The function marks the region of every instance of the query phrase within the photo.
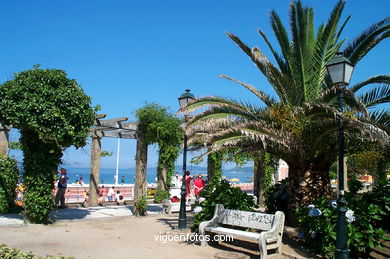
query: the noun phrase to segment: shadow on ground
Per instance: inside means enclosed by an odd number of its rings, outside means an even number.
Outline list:
[[[168,215],[168,214],[164,217],[157,219],[157,221],[162,223],[165,225],[169,226],[172,230],[176,230],[178,227],[179,213],[174,213],[170,215]],[[187,227],[189,230],[193,224],[193,217],[191,213],[190,215],[186,215],[187,223]]]
[[[62,220],[73,220],[82,219],[86,217],[91,214],[89,210],[93,210],[93,208],[91,208],[88,210],[84,209],[72,208],[67,208],[65,209],[60,209],[51,211],[49,215],[50,219],[55,220],[53,221]]]

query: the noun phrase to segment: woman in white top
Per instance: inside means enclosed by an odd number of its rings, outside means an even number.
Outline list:
[[[115,194],[114,187],[113,187],[109,189],[108,194],[107,193],[108,199],[109,201],[113,201],[115,197]]]

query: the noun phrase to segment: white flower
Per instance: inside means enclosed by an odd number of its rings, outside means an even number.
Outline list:
[[[204,197],[200,197],[198,200],[199,203],[201,203],[206,200]]]
[[[337,201],[335,200],[333,200],[330,202],[333,209],[336,209],[337,207]]]
[[[199,207],[194,208],[193,213],[196,214],[201,212],[202,211],[202,207],[201,206],[197,206]]]
[[[313,230],[310,234],[313,239],[315,239],[316,235],[316,232],[314,231]]]
[[[315,205],[314,204],[310,204],[306,207],[311,209],[315,208]]]
[[[354,211],[349,209],[349,211],[348,209],[345,215],[347,219],[348,224],[349,223],[352,223],[356,219],[354,215],[353,217]]]
[[[312,208],[309,212],[309,216],[313,217],[314,216],[320,216],[322,213],[320,209],[316,208]]]

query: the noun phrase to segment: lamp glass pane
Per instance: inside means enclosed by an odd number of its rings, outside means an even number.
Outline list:
[[[353,70],[353,66],[349,65],[351,64],[346,63],[345,65],[345,69],[344,74],[345,72],[344,78],[345,84],[349,84],[352,74]]]
[[[344,73],[344,64],[342,63],[338,63],[340,64],[335,64],[327,67],[328,71],[329,74],[332,80],[332,83],[335,84],[339,83],[343,83]]]
[[[181,98],[180,97],[179,102],[181,108],[185,106],[188,102],[188,98]]]

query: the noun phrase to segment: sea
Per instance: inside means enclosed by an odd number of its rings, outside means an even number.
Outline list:
[[[235,179],[235,183],[248,183],[253,182],[253,169],[249,167],[243,168],[236,168],[223,170],[223,176],[228,179]],[[74,183],[81,178],[82,176],[84,183],[88,184],[89,182],[90,169],[88,168],[65,167],[68,173],[69,183]],[[118,169],[118,183],[122,183],[129,184],[134,184],[135,180],[135,168],[131,168],[127,169]],[[114,184],[115,182],[116,169],[101,168],[100,173],[99,184]],[[156,176],[157,168],[147,168],[147,183],[156,183],[157,179]],[[187,170],[190,170],[192,175],[201,174],[207,177],[207,169],[200,167],[196,167],[194,168],[187,168]],[[180,168],[177,171],[181,176],[182,172]]]

